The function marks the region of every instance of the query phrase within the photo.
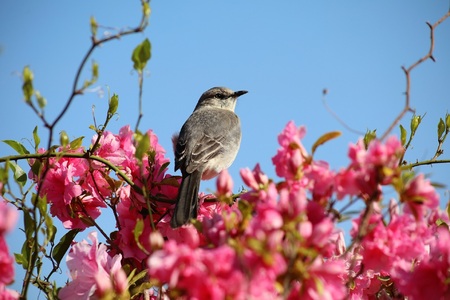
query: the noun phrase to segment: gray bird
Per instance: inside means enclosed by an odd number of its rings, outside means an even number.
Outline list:
[[[198,209],[198,193],[201,179],[206,180],[215,177],[223,170],[228,168],[234,160],[240,147],[241,136],[240,121],[238,117],[234,112],[237,98],[248,91],[233,91],[224,87],[213,87],[202,94],[193,112],[182,127],[180,133],[172,138],[175,155],[175,171],[180,169],[182,174],[182,180],[179,190],[174,212],[171,221],[171,227],[176,228],[188,223],[191,218],[196,218]]]

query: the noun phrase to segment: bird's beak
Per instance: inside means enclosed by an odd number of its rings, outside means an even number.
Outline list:
[[[247,93],[248,93],[248,91],[242,90],[240,91],[238,91],[234,92],[234,97],[236,97],[236,98]]]

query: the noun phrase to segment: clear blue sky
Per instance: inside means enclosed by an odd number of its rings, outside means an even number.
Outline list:
[[[328,88],[327,103],[348,126],[363,132],[371,128],[383,133],[404,105],[405,78],[400,66],[409,66],[429,50],[429,30],[425,22],[435,23],[449,8],[449,1],[298,1],[151,1],[150,27],[143,33],[106,44],[91,56],[100,66],[100,78],[96,85],[106,92],[102,99],[95,91],[77,98],[56,131],[66,130],[70,137],[86,136],[86,147],[93,133],[88,128],[92,122],[92,108],[94,104],[97,121],[103,120],[109,90],[120,96],[118,115],[108,129],[114,132],[127,123],[134,127],[137,119],[138,105],[137,74],[133,71],[130,56],[135,46],[148,36],[152,44],[152,54],[144,81],[144,114],[140,130],[153,129],[172,160],[170,136],[180,128],[192,111],[201,93],[212,86],[226,86],[236,90],[245,89],[250,92],[240,99],[236,110],[242,121],[243,138],[240,152],[230,171],[238,188],[242,183],[238,176],[240,168],[253,167],[258,161],[270,176],[274,176],[271,160],[277,149],[277,135],[289,120],[305,125],[308,132],[304,142],[308,150],[320,135],[328,131],[341,130],[344,135],[317,150],[317,158],[327,160],[335,170],[348,164],[346,154],[348,144],[357,140],[359,136],[347,130],[327,111],[322,102],[322,89]],[[69,96],[75,72],[90,43],[89,18],[94,15],[99,24],[116,28],[138,24],[140,17],[139,1],[9,1],[0,3],[0,100],[3,126],[0,132],[0,140],[16,139],[28,146],[34,127],[38,124],[43,140],[47,134],[38,119],[22,100],[20,73],[25,65],[29,65],[35,75],[34,85],[48,100],[46,112],[49,119],[57,115]],[[428,61],[412,72],[411,102],[418,114],[426,114],[407,159],[412,161],[431,158],[436,147],[436,124],[450,109],[449,81],[450,77],[450,19],[436,30],[435,63]],[[435,181],[446,184],[447,188],[440,190],[442,206],[449,200],[450,165],[419,168]],[[6,145],[0,144],[0,156],[14,153]],[[450,145],[447,141],[442,158],[449,158]],[[212,181],[202,185],[203,191],[214,186]],[[401,122],[409,129],[410,114]],[[15,240],[10,238],[13,251],[18,251]],[[111,29],[99,28],[100,34]],[[89,72],[85,72],[83,78],[89,79]]]

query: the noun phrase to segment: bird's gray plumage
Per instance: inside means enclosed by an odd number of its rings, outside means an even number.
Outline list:
[[[182,179],[173,216],[170,224],[174,228],[184,225],[192,218],[197,218],[198,202],[198,192],[201,179],[210,179],[216,176],[223,170],[228,168],[234,160],[239,149],[241,138],[240,120],[234,112],[237,98],[248,91],[239,91],[235,92],[227,88],[221,87],[215,87],[202,94],[193,112],[182,127],[178,137],[174,136],[175,170],[181,169]]]

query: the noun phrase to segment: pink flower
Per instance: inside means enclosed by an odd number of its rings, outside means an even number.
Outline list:
[[[121,295],[126,292],[127,284],[127,278],[125,273],[121,268],[121,255],[116,255],[112,257],[108,255],[106,245],[98,243],[96,231],[88,234],[88,238],[92,241],[92,245],[84,240],[73,245],[67,257],[67,265],[73,280],[60,290],[58,296],[62,299],[72,299],[76,300],[83,299],[89,299],[94,295],[101,298],[107,292],[112,291],[117,295]]]
[[[268,185],[269,181],[267,175],[266,175],[262,172],[259,163],[258,165],[257,163],[252,172],[251,170],[247,168],[243,169],[240,170],[240,173],[241,177],[246,185],[254,190],[257,190],[262,189]]]
[[[125,186],[119,189],[118,194],[121,199],[117,206],[117,211],[119,218],[120,229],[117,236],[116,243],[121,250],[125,258],[133,258],[139,261],[146,259],[151,249],[149,237],[151,232],[150,218],[143,215],[130,199],[130,186]],[[138,239],[139,241],[139,245],[136,241],[134,233],[138,222],[143,222],[143,230]],[[144,251],[141,247],[145,249]]]
[[[220,196],[225,197],[230,197],[232,194],[233,182],[228,170],[223,170],[219,175],[216,181],[216,186],[217,190],[216,194],[220,197]]]
[[[329,169],[329,164],[323,161],[314,161],[304,170],[305,174],[309,181],[308,184],[308,188],[312,194],[312,199],[321,202],[327,202],[331,196],[333,191],[334,183],[335,173]]]
[[[411,215],[407,214],[395,217],[388,225],[384,224],[379,214],[373,214],[370,218],[367,233],[364,237],[361,244],[359,253],[362,257],[362,261],[365,268],[373,270],[377,272],[391,273],[395,268],[400,266],[408,269],[413,267],[415,261],[420,260],[428,256],[427,252],[428,246],[431,240],[432,232],[427,226],[425,222],[416,222]],[[354,221],[354,228],[352,231],[353,238],[358,230],[358,221]]]
[[[6,289],[5,287],[0,284],[0,299],[5,300],[15,300],[19,299],[20,296],[18,292],[13,290]]]
[[[3,288],[14,280],[14,258],[9,254],[9,250],[4,236],[6,232],[11,231],[15,224],[17,219],[17,211],[9,206],[4,200],[0,198],[0,295],[5,294],[3,295],[15,294],[8,291]]]
[[[338,199],[342,199],[345,195],[361,196],[365,199],[379,200],[381,193],[381,185],[386,185],[391,183],[393,178],[398,177],[400,172],[399,165],[400,158],[405,150],[396,136],[390,136],[384,145],[380,140],[373,140],[366,149],[363,141],[361,139],[356,145],[350,145],[348,155],[351,160],[350,166],[346,169],[341,170],[337,175],[335,181],[335,189],[337,193]]]
[[[345,265],[343,261],[339,260],[330,260],[324,261],[319,258],[317,258],[308,269],[308,276],[304,281],[297,285],[296,284],[287,299],[319,299],[330,300],[345,299],[347,292],[343,279],[345,272]]]
[[[7,202],[0,198],[0,234],[3,234],[12,230],[16,223],[18,216],[17,210],[11,208],[7,203]]]
[[[94,154],[108,160],[116,166],[120,166],[126,159],[125,151],[121,147],[120,139],[119,136],[115,135],[108,131],[104,131],[98,143],[99,147],[95,149]],[[96,134],[92,139],[91,143],[93,144],[97,141],[98,137]],[[101,167],[104,166],[100,163],[95,161],[93,163]]]
[[[75,175],[75,166],[67,161],[57,162],[48,170],[47,175],[45,179],[42,184],[41,193],[42,195],[46,195],[49,203],[55,203],[62,202],[60,203],[66,205],[70,204],[73,198],[81,195],[82,191],[81,187],[76,183],[74,179]]]
[[[190,299],[244,299],[243,294],[245,283],[243,274],[236,267],[237,260],[233,249],[225,245],[217,248],[209,249],[203,249],[201,248],[193,249],[186,245],[182,244],[178,244],[174,241],[167,241],[164,246],[163,249],[155,252],[150,256],[147,262],[150,277],[158,279],[162,283],[167,283],[169,288],[176,289],[183,295]]]
[[[278,137],[278,141],[281,147],[278,150],[276,155],[272,159],[272,161],[275,166],[277,175],[288,180],[297,180],[302,177],[301,168],[307,156],[307,153],[300,140],[305,136],[306,130],[304,127],[296,127],[293,121],[290,121]]]
[[[14,258],[9,254],[9,250],[7,244],[3,235],[0,235],[0,286],[4,286],[9,284],[13,282],[14,278]]]
[[[419,175],[406,183],[404,190],[401,194],[401,201],[407,204],[405,207],[405,211],[413,214],[415,218],[419,220],[423,219],[423,217],[427,209],[434,210],[439,206],[439,196],[432,185],[431,185],[429,180],[424,179],[424,174],[419,174]]]
[[[414,267],[402,266],[398,266],[393,272],[392,276],[397,286],[401,293],[413,299],[449,299],[450,295],[450,288],[448,284],[448,280],[450,269],[450,233],[447,227],[441,226],[436,229],[435,237],[430,243],[430,255],[425,257],[417,262]]]

